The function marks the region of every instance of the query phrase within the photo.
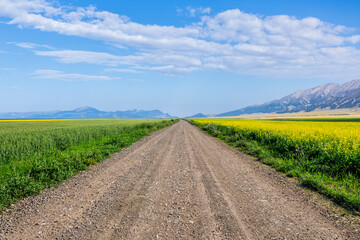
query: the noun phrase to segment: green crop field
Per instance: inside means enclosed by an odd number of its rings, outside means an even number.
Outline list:
[[[121,119],[109,120],[94,119],[91,120],[0,120],[0,210],[3,210],[11,204],[27,196],[35,194],[46,188],[53,186],[66,179],[72,176],[81,170],[87,169],[89,165],[97,163],[152,132],[173,124],[177,120],[156,120],[152,119],[126,120]]]
[[[360,125],[357,119],[350,121],[341,121],[341,119],[317,119],[312,121],[308,119],[292,119],[292,121],[278,120],[250,120],[228,119],[193,119],[193,123],[209,133],[225,141],[231,145],[239,149],[257,157],[263,162],[273,166],[280,171],[287,173],[290,176],[298,177],[303,184],[325,194],[344,207],[358,211],[360,210]]]

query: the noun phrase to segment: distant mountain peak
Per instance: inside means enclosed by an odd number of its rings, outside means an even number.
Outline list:
[[[213,114],[207,114],[200,113],[190,116],[184,118],[204,118],[217,116]]]
[[[99,110],[90,106],[84,106],[82,107],[77,108],[74,110],[72,110],[78,112],[93,111],[99,111]]]
[[[263,104],[250,106],[230,112],[219,114],[216,116],[235,116],[244,114],[265,113],[288,113],[304,111],[307,112],[324,109],[330,109],[353,108],[360,107],[360,79],[356,79],[345,83],[328,83],[320,85],[316,87],[304,90],[300,90],[293,93],[280,99],[270,101]]]
[[[342,85],[343,90],[347,90],[356,89],[360,88],[360,79],[357,79],[350,81]]]

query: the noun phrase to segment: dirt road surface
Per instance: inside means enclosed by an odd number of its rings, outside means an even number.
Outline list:
[[[298,188],[291,186],[270,168],[263,167],[252,158],[235,150],[184,121],[180,122],[143,139],[107,160],[72,178],[55,188],[46,190],[43,194],[23,200],[0,216],[1,239],[185,239],[360,239],[360,232],[345,226],[328,217],[306,199]]]

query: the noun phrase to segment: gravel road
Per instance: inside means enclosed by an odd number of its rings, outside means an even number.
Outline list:
[[[360,232],[341,224],[325,214],[310,202],[300,188],[291,184],[270,168],[262,166],[252,158],[235,150],[184,121],[173,125],[139,141],[105,161],[77,175],[55,188],[49,189],[37,196],[28,198],[15,205],[0,216],[0,239],[223,239],[360,239]]]

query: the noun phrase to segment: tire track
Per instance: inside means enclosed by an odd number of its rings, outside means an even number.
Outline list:
[[[232,239],[253,239],[243,222],[242,218],[235,208],[228,195],[217,178],[204,157],[206,155],[204,152],[204,147],[200,145],[198,141],[197,141],[191,131],[190,136],[190,140],[193,146],[197,146],[197,151],[195,152],[195,156],[202,172],[202,180],[205,185],[207,192],[207,194],[211,202],[212,209],[216,214],[216,218],[219,223],[221,227],[220,229],[223,234],[225,238]],[[224,204],[216,204],[220,202]]]
[[[200,215],[199,217],[202,228],[202,237],[205,239],[222,239],[221,235],[221,231],[219,231],[218,225],[215,219],[215,215],[211,208],[211,201],[208,196],[206,192],[206,187],[203,180],[203,173],[200,168],[196,160],[195,153],[195,149],[193,149],[192,145],[188,131],[184,131],[186,149],[189,153],[189,157],[191,168],[195,170],[193,178],[196,185],[196,190],[198,198],[200,209]]]

